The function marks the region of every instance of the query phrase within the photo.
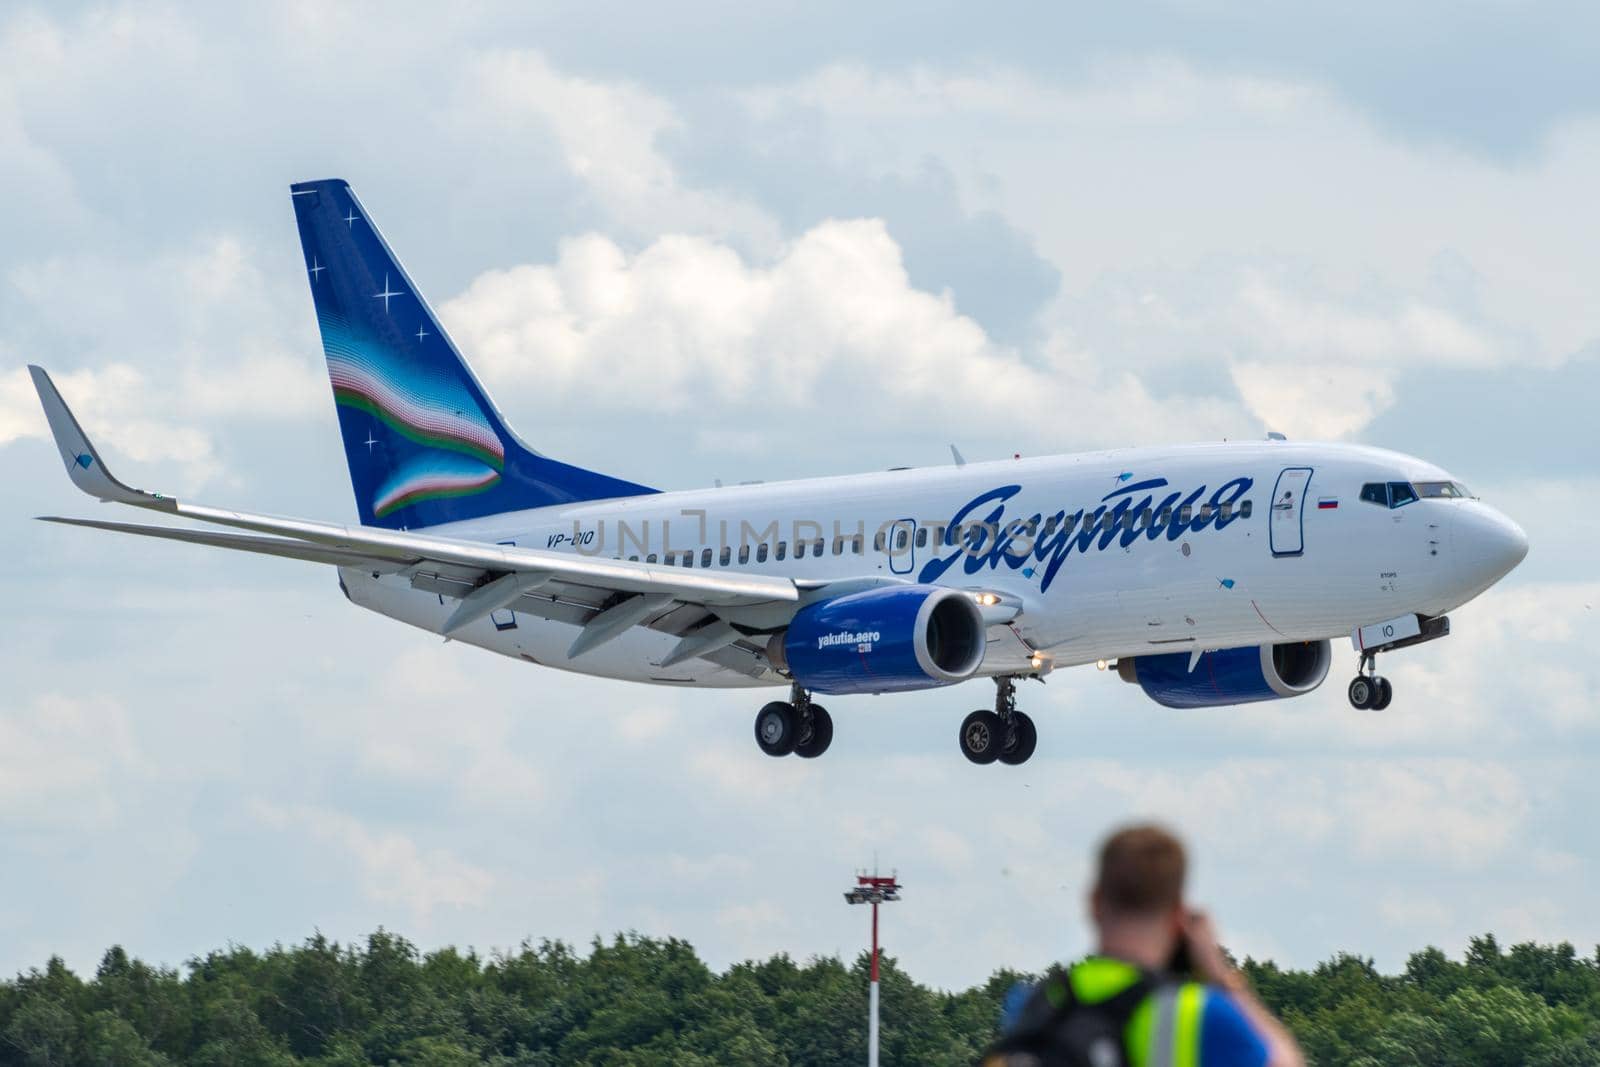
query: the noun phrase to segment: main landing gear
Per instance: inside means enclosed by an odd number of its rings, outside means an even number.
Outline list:
[[[1376,674],[1376,654],[1368,652],[1362,655],[1357,675],[1349,684],[1347,691],[1348,698],[1353,707],[1363,710],[1382,710],[1388,707],[1393,695],[1391,683],[1385,678]]]
[[[809,695],[800,685],[792,685],[790,702],[774,701],[763,706],[756,716],[754,729],[757,743],[765,754],[776,757],[792,754],[809,759],[822,755],[830,746],[833,736],[832,718],[822,706],[812,703]]]
[[[961,750],[968,760],[977,764],[988,764],[997,761],[1011,765],[1020,765],[1031,757],[1036,747],[1037,735],[1034,724],[1030,717],[1016,709],[1015,678],[1010,675],[994,678],[997,688],[994,710],[982,709],[972,712],[962,722],[959,737]]]

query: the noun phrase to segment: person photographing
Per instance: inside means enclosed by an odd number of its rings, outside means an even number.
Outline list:
[[[1293,1036],[1260,1001],[1220,947],[1210,916],[1186,905],[1183,894],[1187,862],[1182,842],[1160,826],[1144,824],[1120,829],[1103,842],[1089,905],[1098,940],[1095,954],[1068,969],[1056,969],[1006,1012],[1001,1036],[980,1061],[984,1067],[1303,1067],[1304,1058]]]

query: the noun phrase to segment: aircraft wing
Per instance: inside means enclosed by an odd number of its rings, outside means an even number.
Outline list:
[[[346,549],[326,547],[282,538],[264,537],[164,526],[53,516],[39,516],[40,520],[57,524],[105,530],[186,542],[340,566],[352,566],[392,573],[405,568],[405,564]]]
[[[265,515],[184,503],[164,494],[132,488],[112,475],[42,367],[29,368],[62,459],[73,482],[89,495],[196,521],[251,531],[251,536],[198,529],[51,517],[48,521],[407,576],[412,585],[460,601],[441,631],[448,636],[498,610],[509,608],[582,626],[569,654],[578,656],[640,624],[681,636],[679,645],[661,663],[664,667],[698,656],[755,675],[765,672],[761,632],[786,623],[801,601],[803,583],[781,577],[684,569],[420,534]]]

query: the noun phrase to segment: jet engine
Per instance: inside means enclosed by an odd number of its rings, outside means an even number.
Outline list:
[[[1150,698],[1163,705],[1176,708],[1209,707],[1272,700],[1302,695],[1315,689],[1326,679],[1332,656],[1329,640],[1251,646],[1205,652],[1190,670],[1190,652],[1138,656],[1118,660],[1117,671],[1125,681],[1139,684]]]
[[[883,586],[827,599],[800,608],[785,632],[774,637],[768,648],[769,658],[780,668],[786,667],[797,683],[818,693],[875,693],[923,689],[962,681],[977,673],[986,651],[986,628],[977,605],[969,593],[928,585]]]

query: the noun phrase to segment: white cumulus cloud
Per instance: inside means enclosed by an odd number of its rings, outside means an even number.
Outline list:
[[[1165,439],[1180,431],[1219,437],[1238,424],[1237,411],[1218,401],[1162,402],[1150,396],[1134,375],[1100,369],[1065,342],[1029,356],[994,341],[946,295],[918,290],[908,277],[899,246],[880,219],[826,220],[792,240],[771,262],[757,262],[710,238],[678,235],[661,238],[631,256],[612,239],[593,234],[563,243],[557,263],[486,272],[441,310],[453,333],[494,381],[535,392],[542,403],[573,398],[597,406],[686,411],[709,402],[745,408],[750,429],[768,429],[793,414],[858,409],[888,423],[935,420],[1029,429],[1048,438],[1065,424],[1077,438],[1126,441],[1141,430]],[[719,433],[737,433],[744,426],[722,422]]]
[[[553,135],[572,174],[582,180],[616,226],[631,233],[652,235],[667,230],[732,236],[759,248],[770,248],[778,239],[778,225],[766,212],[738,195],[687,186],[658,143],[663,137],[682,129],[684,121],[670,102],[634,84],[579,77],[556,69],[540,53],[529,50],[495,50],[472,60],[462,103],[462,121],[515,137],[525,136],[530,124]]]

